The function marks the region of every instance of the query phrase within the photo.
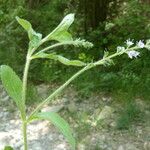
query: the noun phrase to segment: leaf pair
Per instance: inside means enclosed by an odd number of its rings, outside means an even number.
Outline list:
[[[71,26],[74,21],[74,14],[68,14],[68,15],[64,17],[64,18],[58,26],[49,34],[44,38],[42,40],[42,34],[38,33],[36,33],[33,29],[31,23],[26,20],[22,19],[18,17],[16,17],[17,20],[20,25],[28,32],[28,36],[30,40],[29,45],[29,49],[35,49],[39,47],[39,46],[45,42],[50,40],[54,40],[64,44],[69,42],[69,44],[71,44],[77,47],[81,46],[86,48],[90,48],[93,47],[93,44],[87,41],[79,39],[73,40],[72,36],[69,32],[68,30],[70,26]]]
[[[2,65],[0,69],[0,73],[2,82],[4,87],[9,95],[14,101],[19,109],[21,113],[24,113],[25,107],[25,102],[22,101],[22,82],[18,76],[16,74],[9,66],[3,65]],[[39,113],[34,115],[33,119],[37,119],[39,120],[43,119],[48,120],[54,124],[62,133],[66,138],[71,145],[74,150],[75,148],[75,140],[72,135],[72,132],[67,122],[56,113],[52,112],[45,112],[43,113]],[[11,148],[9,147],[4,148],[7,150],[8,150]]]
[[[68,32],[69,27],[70,27],[74,20],[74,14],[70,14],[68,15],[67,15],[57,27],[45,38],[45,41],[54,40],[61,42],[72,41],[73,41],[72,35]],[[42,34],[38,33],[36,33],[33,29],[31,23],[26,20],[22,19],[18,17],[16,17],[17,20],[20,25],[28,32],[28,36],[30,40],[29,47],[29,49],[31,49],[39,46],[40,44],[40,42],[42,38]]]
[[[54,53],[49,54],[41,52],[39,53],[35,54],[37,55],[32,56],[33,60],[35,58],[46,58],[56,60],[60,62],[65,65],[72,66],[84,66],[87,64],[83,62],[78,60],[70,60],[60,55],[57,55]]]

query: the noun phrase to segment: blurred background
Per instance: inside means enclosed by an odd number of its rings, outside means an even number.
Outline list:
[[[52,31],[59,23],[66,14],[75,12],[76,16],[75,22],[71,28],[71,32],[75,38],[81,37],[93,42],[94,46],[93,48],[88,50],[79,48],[67,47],[58,49],[59,53],[64,55],[69,58],[77,58],[87,62],[95,61],[102,58],[104,50],[107,50],[112,53],[116,51],[116,47],[120,45],[124,46],[126,39],[134,39],[134,41],[149,39],[150,37],[150,0],[91,0],[93,1],[85,0],[18,0],[0,0],[0,64],[7,64],[11,66],[21,75],[23,68],[28,45],[28,40],[27,35],[24,30],[20,27],[15,19],[16,15],[28,20],[32,23],[34,29],[43,34],[43,37]],[[74,85],[79,92],[84,96],[88,96],[92,91],[97,92],[101,91],[108,92],[114,95],[121,93],[128,93],[129,96],[140,97],[145,100],[150,98],[150,69],[149,67],[150,63],[148,51],[143,49],[141,53],[140,58],[132,60],[128,59],[125,55],[115,59],[115,65],[106,68],[104,67],[98,67],[87,72],[75,81]],[[51,82],[63,82],[69,78],[74,73],[79,69],[75,68],[63,66],[56,62],[52,62],[48,60],[41,61],[35,61],[31,67],[30,72],[30,81],[31,81],[37,84]]]

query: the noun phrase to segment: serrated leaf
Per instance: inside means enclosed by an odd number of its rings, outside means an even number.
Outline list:
[[[41,53],[37,54],[31,57],[34,58],[47,58],[59,61],[60,62],[65,65],[72,66],[83,66],[87,65],[83,62],[78,60],[70,60],[60,55],[56,55],[55,53],[48,54],[44,53]]]
[[[71,35],[68,31],[69,28],[74,21],[74,14],[70,14],[66,16],[65,16],[61,23],[47,36],[47,40],[55,40],[61,42],[71,41],[73,40]]]
[[[60,130],[67,140],[72,147],[73,150],[75,150],[75,140],[72,134],[72,132],[71,128],[70,128],[68,123],[61,117],[56,113],[52,112],[41,112],[43,113],[39,113],[32,118],[35,119],[39,119],[37,120],[41,119],[48,120],[52,123],[53,123],[55,127],[56,127]]]
[[[2,83],[5,89],[11,98],[13,99],[20,111],[22,111],[22,109],[24,106],[24,104],[22,100],[22,82],[18,76],[16,74],[10,67],[6,65],[2,65],[0,69],[0,72]]]

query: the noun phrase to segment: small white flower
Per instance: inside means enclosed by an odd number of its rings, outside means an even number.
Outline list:
[[[140,55],[140,52],[138,52],[133,50],[128,52],[127,53],[130,59],[131,58],[132,60],[133,57],[138,58],[136,57]]]
[[[132,39],[132,42],[129,38],[127,41],[126,39],[126,43],[128,47],[132,46],[134,44],[133,41]]]
[[[145,47],[145,43],[144,45],[143,41],[140,40],[137,44],[138,47],[140,48],[144,48]]]
[[[125,47],[119,46],[117,48],[117,52],[121,52],[125,51]]]

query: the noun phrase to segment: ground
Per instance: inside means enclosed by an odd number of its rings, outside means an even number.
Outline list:
[[[149,118],[150,114],[149,107],[146,103],[138,99],[136,102],[144,114],[143,116],[145,119],[141,121],[141,119],[131,124],[129,128],[127,129],[120,130],[116,128],[117,121],[122,105],[119,103],[114,102],[113,98],[109,96],[99,94],[93,95],[89,99],[79,97],[77,93],[73,88],[68,88],[62,96],[57,97],[53,103],[54,108],[48,105],[41,111],[54,110],[60,110],[61,116],[65,118],[69,123],[71,127],[74,131],[75,136],[77,140],[77,149],[80,150],[150,150],[150,123]],[[23,150],[20,128],[21,124],[18,111],[15,109],[14,104],[7,95],[2,86],[0,86],[0,96],[1,94],[0,104],[0,150],[6,145],[11,145],[16,150]],[[28,142],[30,150],[71,150],[69,146],[65,140],[62,134],[51,124],[47,121],[40,121],[32,123],[28,127]],[[45,98],[48,92],[52,87],[42,84],[37,87],[39,95]],[[28,112],[29,111],[37,104],[34,104],[28,108]]]

